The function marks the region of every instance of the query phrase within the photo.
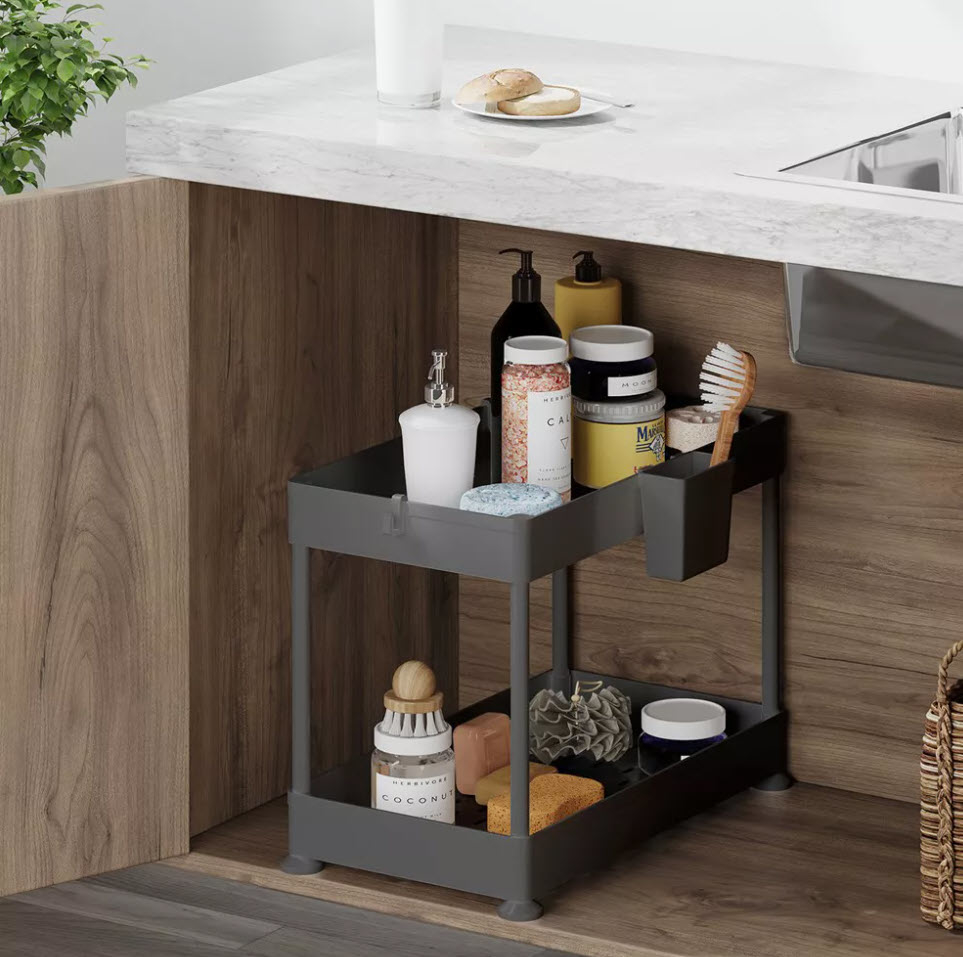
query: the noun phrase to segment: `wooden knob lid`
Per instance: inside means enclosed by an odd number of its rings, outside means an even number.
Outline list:
[[[392,689],[384,694],[384,707],[397,713],[408,714],[430,713],[441,709],[444,695],[436,689],[436,678],[431,668],[422,661],[411,660],[404,663],[395,670],[392,680]]]

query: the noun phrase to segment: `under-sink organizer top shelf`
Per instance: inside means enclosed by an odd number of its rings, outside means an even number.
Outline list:
[[[289,483],[289,536],[291,544],[502,581],[535,580],[644,533],[647,540],[648,573],[653,577],[682,581],[724,562],[727,558],[732,495],[781,474],[786,457],[786,415],[750,407],[743,415],[728,462],[709,468],[711,448],[685,453],[620,482],[585,494],[538,516],[499,517],[408,501],[404,495],[405,481],[401,439],[395,439],[297,477]],[[480,435],[476,485],[489,482],[488,443]]]

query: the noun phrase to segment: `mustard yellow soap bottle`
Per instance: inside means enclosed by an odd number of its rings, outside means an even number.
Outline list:
[[[555,319],[561,331],[561,335],[567,340],[576,329],[588,326],[622,324],[622,286],[619,279],[612,277],[603,278],[601,267],[594,258],[593,251],[579,251],[572,258],[581,260],[577,263],[574,275],[557,280],[555,286]]]

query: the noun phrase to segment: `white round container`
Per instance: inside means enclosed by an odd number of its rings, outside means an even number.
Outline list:
[[[451,727],[446,725],[440,733],[429,735],[423,733],[426,715],[406,716],[415,728],[414,733],[406,737],[386,733],[381,722],[374,729],[375,748],[371,756],[372,808],[453,824],[455,820],[455,766]]]
[[[726,713],[721,705],[703,699],[678,698],[658,700],[645,705],[641,712],[641,728],[644,733],[660,739],[674,741],[700,741],[714,738],[725,733],[726,723]]]
[[[430,108],[440,103],[442,71],[443,25],[440,0],[374,0],[374,14],[376,53],[376,80],[379,100],[388,105],[411,108]]]
[[[649,330],[634,326],[620,325],[598,325],[578,328],[570,337],[572,356],[596,362],[611,363],[622,363],[636,361],[651,357],[654,351],[654,336]]]

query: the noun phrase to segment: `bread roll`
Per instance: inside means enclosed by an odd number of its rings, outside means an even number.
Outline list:
[[[463,86],[456,97],[456,101],[461,104],[476,102],[489,102],[496,103],[500,100],[511,99],[538,92],[543,88],[543,83],[534,73],[518,68],[509,68],[494,71],[476,78]]]
[[[577,111],[581,104],[580,92],[573,88],[558,86],[544,86],[539,92],[517,98],[501,100],[497,104],[497,110],[507,114],[521,116],[556,116],[565,115]]]

